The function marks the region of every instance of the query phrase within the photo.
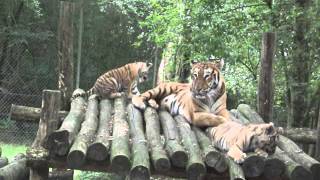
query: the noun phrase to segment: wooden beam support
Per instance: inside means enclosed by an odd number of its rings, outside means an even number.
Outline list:
[[[31,107],[18,105],[12,104],[11,107],[10,114],[10,118],[11,120],[20,121],[26,121],[31,122],[38,123],[40,118],[41,112],[41,108]],[[68,112],[69,111],[59,111],[58,114],[59,120],[61,120],[65,118],[67,116]]]

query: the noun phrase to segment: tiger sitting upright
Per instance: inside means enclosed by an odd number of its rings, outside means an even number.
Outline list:
[[[139,62],[134,63],[130,63],[118,68],[110,70],[105,73],[98,78],[92,88],[88,90],[85,94],[76,94],[70,98],[73,99],[79,96],[86,96],[88,97],[93,94],[97,95],[99,99],[109,98],[114,99],[112,98],[120,97],[124,92],[129,99],[134,95],[139,95],[140,93],[137,86],[140,83],[147,81],[148,77],[148,73],[153,63]]]
[[[166,83],[162,83],[153,89],[149,90],[138,96],[133,96],[132,101],[133,105],[141,109],[146,109],[146,103],[155,108],[158,108],[158,104],[160,104],[160,108],[165,109],[173,115],[181,115],[185,117],[188,122],[194,125],[202,127],[216,126],[229,120],[229,115],[226,106],[226,93],[225,82],[220,70],[224,66],[224,61],[222,60],[216,62],[193,62],[191,71],[192,75],[192,80],[191,84],[179,83],[172,82]]]

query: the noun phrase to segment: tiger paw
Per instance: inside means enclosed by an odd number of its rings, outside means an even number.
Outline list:
[[[149,105],[155,109],[158,109],[159,107],[159,106],[155,100],[154,99],[150,99],[148,102]]]
[[[122,92],[114,92],[116,93],[111,93],[109,97],[112,99],[120,97],[121,97],[125,94]]]
[[[240,151],[234,151],[230,150],[232,151],[229,150],[227,154],[228,156],[232,158],[235,162],[239,164],[243,163],[245,159],[247,156],[246,154]]]
[[[147,107],[146,106],[142,98],[138,96],[132,96],[132,104],[136,107],[143,110]]]
[[[268,155],[268,153],[261,149],[256,149],[255,152],[258,156],[261,156],[266,158]]]

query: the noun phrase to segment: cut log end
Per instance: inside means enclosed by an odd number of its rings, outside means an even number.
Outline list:
[[[228,166],[224,157],[221,153],[214,151],[210,151],[212,152],[207,153],[205,157],[205,162],[207,166],[214,168],[217,172],[221,173],[226,171],[228,167]]]
[[[290,179],[293,180],[302,180],[300,179],[307,180],[311,180],[313,179],[312,177],[312,173],[311,175],[310,171],[307,170],[301,166],[296,166],[292,171]]]
[[[267,160],[266,158],[265,165],[263,175],[268,179],[273,179],[277,177],[279,177],[284,173],[285,169],[285,165],[281,160],[274,158],[268,158]]]
[[[188,157],[188,156],[185,151],[177,151],[173,153],[171,157],[172,164],[177,167],[181,167],[181,168],[186,166],[187,165]]]
[[[87,155],[89,159],[98,161],[102,161],[106,159],[108,155],[108,151],[107,147],[100,143],[93,143],[95,144],[91,144],[88,149],[88,155]]]
[[[249,154],[248,156],[243,163],[242,166],[243,171],[246,177],[256,177],[260,176],[263,172],[265,164],[264,158],[261,156],[260,156],[253,154]]]
[[[313,164],[310,168],[310,169],[312,173],[313,178],[314,180],[320,177],[320,164],[316,163],[317,164]]]
[[[69,139],[69,132],[66,130],[59,130],[57,131],[56,131],[50,134],[47,141],[46,147],[51,150],[54,149],[58,149],[55,147],[58,142],[67,142],[69,141],[68,137]],[[65,155],[64,153],[63,155]]]
[[[189,165],[187,169],[187,175],[188,179],[199,179],[200,176],[206,173],[206,166],[205,168],[204,164],[200,163],[194,163],[190,165]]]
[[[131,168],[130,176],[130,180],[149,180],[150,178],[150,174],[149,169],[143,166],[138,166],[134,167],[132,170]]]
[[[164,172],[168,171],[171,167],[171,166],[170,162],[168,158],[161,158],[157,160],[154,164],[156,171],[160,172]]]
[[[122,174],[125,173],[129,172],[131,166],[131,162],[129,158],[127,156],[121,155],[117,155],[119,156],[115,156],[111,161],[111,167],[114,172]]]
[[[85,153],[84,155],[82,151],[75,150],[71,152],[70,152],[67,157],[67,163],[69,167],[74,168],[78,168],[82,166],[85,162],[85,157],[86,159]]]
[[[0,157],[0,168],[4,167],[4,166],[8,165],[8,158],[4,157]]]

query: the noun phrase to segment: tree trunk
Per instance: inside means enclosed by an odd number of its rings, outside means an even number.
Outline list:
[[[75,6],[75,2],[61,1],[60,4],[60,15],[58,27],[58,57],[59,77],[58,86],[62,93],[63,103],[63,109],[69,109],[69,103],[73,89],[74,89],[73,84],[74,74],[73,51],[73,17]]]
[[[320,161],[320,106],[319,109],[318,121],[317,126],[317,133],[316,148],[316,153],[315,157]]]
[[[99,118],[99,125],[95,138],[94,142],[88,147],[88,158],[94,160],[98,161],[102,161],[106,159],[109,153],[110,145],[110,131],[112,128],[112,119],[111,117],[113,109],[112,105],[113,105],[112,101],[108,99],[104,99],[100,101],[99,107],[100,111]]]
[[[144,112],[145,125],[146,131],[146,135],[149,146],[152,162],[154,167],[156,171],[163,172],[167,171],[171,168],[171,164],[169,159],[165,151],[161,142],[160,133],[160,125],[159,118],[158,114],[156,110],[150,107],[148,107]]]
[[[67,162],[70,167],[75,168],[80,167],[85,163],[87,154],[87,150],[89,145],[93,140],[96,131],[98,126],[98,102],[97,97],[96,95],[92,95],[89,97],[87,109],[83,123],[81,125],[81,129],[74,142],[67,157]]]
[[[137,109],[131,104],[129,104],[127,108],[128,116],[128,120],[130,128],[130,136],[132,140],[132,165],[129,176],[131,180],[146,180],[150,179],[150,165],[149,156],[146,138],[145,139],[143,128],[143,117],[140,111]]]
[[[174,166],[182,168],[186,166],[187,165],[188,157],[187,153],[180,143],[180,138],[178,132],[177,126],[175,121],[169,113],[165,111],[160,111],[159,114],[161,125],[164,133],[165,139],[165,148],[169,155],[172,163]]]
[[[275,50],[275,44],[276,38],[275,33],[271,32],[263,33],[262,48],[261,58],[260,77],[259,83],[258,98],[258,111],[260,115],[261,115],[265,122],[269,122],[272,120],[272,116],[273,94],[273,81],[272,83],[273,77],[273,65]]]
[[[190,125],[187,121],[183,116],[179,115],[175,117],[181,138],[182,138],[182,142],[184,146],[188,153],[189,157],[186,169],[188,179],[197,179],[206,172],[206,167],[202,160],[200,148],[198,144],[197,139],[194,133],[191,129]]]
[[[292,77],[290,90],[291,94],[291,105],[292,125],[294,127],[299,127],[306,126],[309,122],[305,121],[308,119],[308,87],[310,72],[309,68],[310,66],[309,51],[310,53],[307,37],[307,32],[308,34],[310,20],[307,16],[310,2],[310,0],[300,0],[296,2],[296,7],[298,12],[298,16],[296,17],[295,32],[294,38],[295,44],[293,48],[293,61],[291,67],[291,77]]]

